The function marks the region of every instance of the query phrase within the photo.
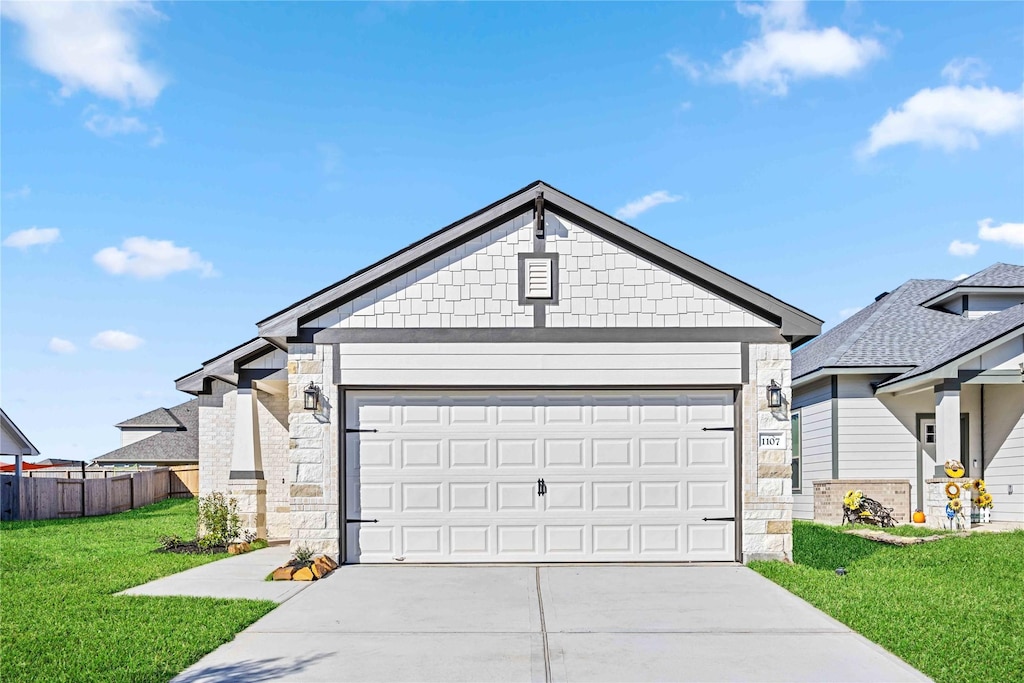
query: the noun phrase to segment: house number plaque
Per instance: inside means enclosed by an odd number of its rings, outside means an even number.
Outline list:
[[[780,431],[761,431],[759,434],[759,449],[765,450],[772,449],[785,449],[784,432]]]

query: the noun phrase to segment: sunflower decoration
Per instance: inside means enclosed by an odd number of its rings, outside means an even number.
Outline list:
[[[981,493],[985,493],[986,487],[984,480],[978,479],[973,482],[973,487],[977,492]]]
[[[945,488],[946,495],[950,499],[959,502],[959,498],[961,490],[959,485],[953,482],[948,482]]]
[[[959,460],[950,460],[945,462],[944,469],[946,474],[951,478],[962,478],[966,472],[964,465]]]
[[[962,503],[958,498],[954,498],[948,503],[947,507],[955,513],[959,513],[962,509]]]
[[[863,495],[862,491],[858,490],[849,490],[844,498],[844,506],[850,510],[855,510],[859,508]]]
[[[993,498],[991,494],[987,492],[982,492],[977,499],[977,503],[980,508],[992,508],[994,503]]]

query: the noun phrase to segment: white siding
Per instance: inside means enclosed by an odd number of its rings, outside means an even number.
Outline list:
[[[1024,522],[1024,386],[1012,385],[987,385],[985,389],[985,442],[986,457],[985,482],[994,499],[993,520]],[[1013,494],[1008,494],[1009,486],[1013,486]]]
[[[793,405],[795,410],[799,410],[801,417],[801,440],[802,448],[801,457],[802,477],[800,493],[794,493],[794,519],[813,520],[813,499],[814,481],[831,478],[832,449],[831,444],[832,431],[831,426],[831,381],[827,378],[794,391]]]
[[[560,217],[548,216],[549,244],[559,255],[559,303],[548,308],[548,327],[770,327],[774,325],[635,255]]]
[[[839,470],[840,478],[853,478],[907,479],[912,485],[912,505],[916,504],[914,488],[917,476],[915,422],[915,412],[934,412],[934,395],[929,391],[895,400],[892,404],[900,415],[894,414],[886,404],[873,395],[871,381],[879,381],[877,376],[839,376],[838,392]]]
[[[275,348],[274,350],[241,366],[244,369],[280,369],[287,366],[288,356],[287,352]]]
[[[526,213],[339,307],[305,324],[309,327],[372,328],[478,328],[533,327],[533,304],[519,304],[518,254],[534,252],[532,213]],[[546,222],[546,251],[558,254],[558,303],[547,307],[547,327],[610,327],[773,327],[774,325],[584,229],[549,213]]]
[[[998,312],[1024,302],[1024,295],[1018,294],[994,294],[972,294],[968,296],[968,305],[967,318],[974,318],[982,317],[991,313]]]
[[[737,342],[710,342],[706,343],[482,343],[476,344],[446,343],[440,344],[366,343],[340,344],[338,384],[369,386],[544,386],[737,385],[741,383],[741,345]]]
[[[121,446],[123,447],[137,442],[164,431],[177,431],[174,429],[135,429],[121,428]]]

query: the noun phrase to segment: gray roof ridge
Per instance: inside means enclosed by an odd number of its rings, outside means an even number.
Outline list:
[[[163,427],[174,426],[164,423],[160,423],[154,420],[145,422],[134,422],[134,421],[151,414],[158,414],[162,411],[164,416],[168,418],[178,425],[179,428],[184,429],[185,427],[177,417],[168,408],[161,406],[161,407],[150,410],[138,415],[118,423],[113,426],[118,427],[136,427],[140,428],[151,427]]]
[[[947,289],[932,296],[930,299],[944,296],[962,287],[967,287],[978,286],[970,284],[970,281],[988,272],[1003,267],[1024,268],[1024,266],[1000,261],[996,261],[990,265],[960,280],[954,280],[952,286]]]

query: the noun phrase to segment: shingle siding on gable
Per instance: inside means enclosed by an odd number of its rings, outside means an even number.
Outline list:
[[[518,254],[534,252],[532,213],[526,213],[379,287],[305,324],[315,328],[509,328],[534,326],[533,306],[519,304]],[[566,220],[549,214],[547,220],[546,251],[559,254],[558,278],[559,286],[558,303],[547,306],[546,326],[552,327],[594,328],[617,327],[774,327],[770,323]]]
[[[549,217],[548,224],[554,234],[547,239],[560,259],[559,279],[560,291],[559,303],[548,308],[548,327],[769,327],[773,325],[726,301],[560,217]]]

